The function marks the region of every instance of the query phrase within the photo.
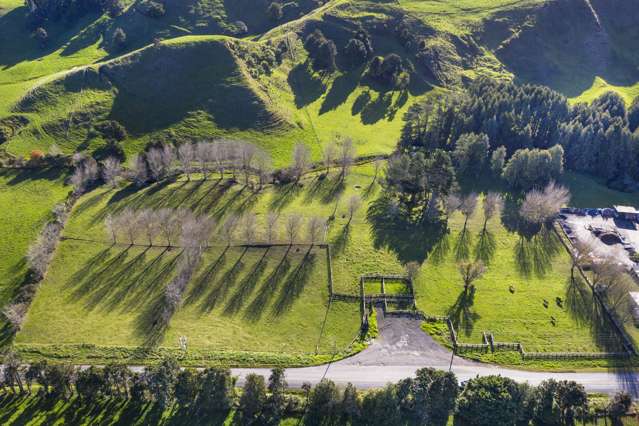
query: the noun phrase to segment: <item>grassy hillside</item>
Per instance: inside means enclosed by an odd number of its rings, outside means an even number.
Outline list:
[[[33,148],[46,149],[55,143],[67,152],[99,149],[105,142],[92,132],[92,123],[105,119],[121,120],[131,135],[122,145],[127,155],[138,151],[152,140],[204,139],[222,136],[253,140],[271,151],[278,166],[290,160],[290,146],[299,141],[307,143],[318,157],[321,146],[339,135],[355,138],[360,154],[389,153],[398,137],[403,113],[417,99],[440,87],[452,88],[480,75],[546,84],[578,100],[588,101],[608,90],[619,91],[629,103],[637,94],[639,56],[632,47],[639,40],[637,11],[620,0],[610,2],[571,0],[567,2],[532,0],[513,2],[503,0],[461,1],[402,0],[398,2],[333,0],[320,7],[310,0],[287,4],[281,21],[272,21],[266,14],[267,0],[250,3],[210,0],[166,1],[167,16],[157,19],[144,16],[134,0],[120,17],[88,15],[71,25],[47,23],[50,39],[46,48],[41,49],[26,30],[25,8],[13,0],[0,0],[0,82],[4,92],[0,102],[0,118],[20,113],[31,121],[6,144],[9,151],[23,156]],[[367,79],[365,67],[352,70],[345,66],[342,51],[355,30],[362,27],[370,34],[376,55],[399,54],[412,72],[409,90],[392,90]],[[319,73],[311,69],[302,40],[317,27],[337,44],[339,69],[333,73]],[[111,40],[116,27],[125,29],[128,41],[125,50],[114,50]],[[290,49],[265,71],[262,67],[267,52],[276,52],[283,42]],[[244,22],[256,41],[234,41],[233,37],[240,37],[238,20]],[[157,48],[147,48],[127,55],[158,38],[169,40]],[[227,49],[230,44],[241,46],[235,50]]]

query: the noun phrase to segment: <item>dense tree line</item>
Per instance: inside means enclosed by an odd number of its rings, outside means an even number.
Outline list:
[[[559,169],[559,146],[563,148],[566,165],[569,169],[588,173],[604,178],[612,187],[629,188],[635,186],[639,180],[639,134],[636,129],[639,115],[637,102],[628,110],[621,97],[613,93],[607,93],[589,105],[584,104],[570,105],[565,97],[547,87],[499,82],[480,77],[464,91],[443,97],[437,102],[425,101],[412,106],[405,116],[406,122],[401,135],[400,150],[419,149],[430,151],[441,149],[466,155],[467,163],[462,163],[464,170],[469,163],[475,167],[477,156],[483,153],[487,138],[488,153],[497,169],[501,161],[504,165],[519,152],[516,162],[545,163],[544,169],[537,173],[545,178],[543,184],[547,183]],[[481,139],[469,139],[468,134],[481,135]],[[525,186],[539,184],[526,182]]]
[[[413,378],[407,378],[379,389],[362,392],[350,384],[341,388],[331,381],[324,379],[314,387],[304,384],[301,393],[289,393],[283,369],[273,369],[267,381],[262,375],[249,374],[245,377],[243,388],[238,392],[235,379],[227,369],[211,368],[201,370],[181,369],[174,358],[168,357],[141,372],[132,372],[127,366],[112,364],[102,367],[77,368],[40,362],[25,366],[15,354],[11,352],[4,357],[5,367],[0,384],[4,393],[36,394],[49,400],[65,400],[77,395],[81,403],[88,404],[107,399],[128,400],[137,404],[152,402],[164,410],[178,406],[182,415],[187,413],[202,419],[224,419],[230,410],[235,409],[234,425],[278,425],[285,416],[297,416],[306,425],[445,425],[453,414],[456,424],[473,426],[494,425],[574,425],[578,421],[591,420],[594,413],[583,386],[571,381],[546,380],[536,387],[517,383],[511,379],[498,376],[477,377],[460,385],[453,373],[427,368],[419,369]],[[614,396],[599,414],[608,415],[616,425],[632,406],[632,398],[622,391]]]

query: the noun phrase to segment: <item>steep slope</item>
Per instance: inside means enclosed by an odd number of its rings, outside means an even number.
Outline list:
[[[31,147],[55,143],[68,153],[80,149],[98,149],[106,143],[97,129],[101,121],[116,120],[126,128],[131,144],[124,147],[126,151],[133,152],[149,141],[158,139],[183,140],[207,138],[244,132],[287,133],[295,127],[287,121],[285,109],[273,104],[238,55],[235,41],[217,37],[188,37],[148,47],[112,61],[82,68],[36,88],[15,106],[15,115],[24,117],[31,122],[9,142],[9,147],[25,151]],[[257,47],[245,42],[247,52]],[[265,47],[261,47],[260,55],[270,51]]]
[[[592,1],[588,0],[550,1],[541,6],[514,13],[508,12],[499,15],[486,24],[481,35],[490,40],[496,56],[519,80],[547,85],[561,91],[569,96],[579,95],[591,86],[596,76],[616,85],[629,85],[639,81],[639,53],[630,47],[639,43],[637,28],[639,21],[639,1],[629,0]],[[501,31],[502,37],[494,33]]]

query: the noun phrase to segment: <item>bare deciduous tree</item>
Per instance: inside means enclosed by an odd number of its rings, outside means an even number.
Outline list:
[[[520,209],[520,214],[523,219],[530,223],[537,224],[541,224],[547,222],[555,217],[561,208],[569,202],[570,198],[570,193],[567,188],[552,182],[541,191],[537,189],[532,190],[527,193]]]
[[[79,194],[83,193],[87,188],[87,186],[96,180],[99,175],[99,169],[96,161],[92,157],[80,159],[76,162],[74,173],[71,178],[71,183],[74,187],[75,192]]]
[[[117,220],[110,214],[106,216],[105,221],[105,228],[107,233],[111,239],[113,244],[117,244]]]
[[[270,245],[277,237],[278,233],[278,223],[279,215],[275,212],[271,212],[267,214],[266,233],[267,241]]]
[[[159,222],[156,214],[153,210],[149,209],[142,209],[138,214],[138,222],[146,237],[149,246],[153,246],[155,240],[161,231]]]
[[[252,172],[255,157],[257,154],[257,150],[255,146],[251,144],[247,143],[241,143],[239,146],[239,163],[244,175],[244,180],[246,185],[248,185],[251,172]]]
[[[326,221],[322,218],[315,216],[309,220],[308,225],[308,237],[309,241],[312,245],[316,243],[322,242],[326,227]]]
[[[472,287],[474,282],[478,279],[482,277],[486,271],[485,265],[480,261],[473,262],[466,262],[458,264],[458,269],[464,283],[464,291],[467,292]]]
[[[331,143],[324,148],[323,155],[323,162],[326,169],[327,176],[330,172],[330,168],[335,162],[337,155],[337,148],[335,144]]]
[[[286,234],[288,238],[289,244],[292,245],[296,243],[303,220],[301,216],[297,214],[292,214],[287,217],[285,228]]]
[[[149,173],[145,155],[137,155],[132,158],[131,163],[131,177],[134,182],[137,186],[142,186],[148,181],[149,177]]]
[[[455,211],[459,210],[462,204],[462,200],[459,195],[455,194],[450,194],[446,197],[445,204],[446,214],[449,216],[453,214]]]
[[[503,198],[500,193],[490,192],[485,195],[483,199],[484,221],[483,229],[485,230],[488,222],[496,215],[500,213],[503,208]]]
[[[339,146],[338,158],[338,162],[341,170],[341,178],[343,179],[347,176],[348,172],[354,161],[356,153],[355,152],[355,148],[352,139],[348,138],[344,138],[341,142]]]
[[[580,268],[589,265],[593,264],[593,254],[595,247],[595,243],[594,238],[590,237],[586,239],[576,239],[572,244],[573,248],[572,255],[571,274],[571,278],[574,282],[574,270],[579,267]]]
[[[256,215],[253,213],[245,213],[242,218],[242,236],[246,244],[253,244],[255,240],[256,232]]]
[[[62,228],[62,225],[58,223],[47,223],[43,229],[39,238],[30,247],[26,257],[29,268],[37,280],[39,280],[43,278],[51,258],[55,249],[58,237]]]
[[[25,303],[14,303],[6,306],[2,309],[2,314],[10,324],[14,331],[19,331],[21,328],[29,306]]]
[[[132,209],[127,208],[121,212],[118,217],[118,223],[120,228],[124,232],[128,239],[128,241],[131,245],[135,244],[135,240],[138,234],[140,229],[139,225],[138,216]]]
[[[160,147],[152,148],[147,152],[147,161],[149,170],[152,178],[156,180],[160,180],[164,178],[169,174],[174,158],[174,152],[172,147],[168,144],[164,144]]]
[[[256,156],[255,163],[255,167],[259,182],[259,186],[260,190],[268,181],[272,173],[272,161],[269,155],[265,152],[260,150]]]
[[[464,224],[464,230],[466,229],[468,220],[472,216],[476,209],[478,197],[477,193],[471,193],[463,197],[459,209],[465,219]]]
[[[209,170],[210,172],[209,162],[213,157],[216,162],[217,158],[217,145],[211,144],[204,142],[199,142],[195,147],[195,155],[199,164],[199,168],[204,180],[208,180]],[[223,178],[223,169],[222,168],[220,172]]]
[[[114,189],[117,185],[117,180],[120,175],[121,171],[121,165],[120,161],[113,157],[109,157],[104,161],[102,169],[102,174],[104,181],[108,184]]]
[[[171,209],[164,208],[157,211],[156,214],[156,219],[159,226],[160,232],[165,240],[168,247],[172,247],[174,240],[179,232],[180,230],[179,221],[174,211]]]
[[[223,224],[222,231],[226,239],[228,245],[230,246],[232,242],[234,235],[236,229],[238,224],[239,218],[235,215],[230,215]]]
[[[192,143],[187,142],[180,145],[178,149],[178,158],[181,164],[182,170],[187,176],[187,180],[191,181],[191,176],[193,168],[192,165],[195,159],[195,149]]]
[[[294,149],[292,170],[294,174],[297,182],[299,181],[304,173],[306,172],[309,167],[310,163],[310,150],[306,145],[302,143],[297,143]]]

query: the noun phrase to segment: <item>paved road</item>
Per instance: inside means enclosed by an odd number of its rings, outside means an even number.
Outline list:
[[[324,376],[338,384],[343,385],[350,382],[360,388],[381,387],[388,383],[412,376],[419,367],[430,367],[449,370],[452,353],[439,345],[428,335],[419,329],[420,321],[404,318],[384,318],[378,314],[380,335],[367,349],[355,356],[329,365],[303,368],[286,369],[286,377],[290,387],[300,387],[304,382],[317,383]],[[589,392],[598,392],[611,394],[624,389],[639,398],[639,375],[634,372],[613,371],[597,373],[572,373],[530,372],[503,368],[496,366],[469,361],[454,356],[452,370],[461,382],[479,375],[490,375],[497,374],[509,377],[520,382],[527,382],[535,386],[545,379],[554,378],[560,380],[574,380],[584,385]],[[240,382],[249,373],[261,374],[267,377],[271,372],[267,369],[232,369],[233,374],[240,377]]]

